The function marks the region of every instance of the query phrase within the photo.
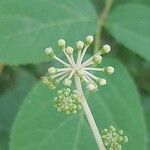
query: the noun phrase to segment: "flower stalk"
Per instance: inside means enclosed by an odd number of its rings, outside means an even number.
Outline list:
[[[47,85],[50,89],[55,89],[60,82],[62,81],[63,85],[68,87],[67,89],[63,89],[58,91],[58,96],[54,98],[54,105],[58,112],[63,112],[68,115],[74,115],[80,111],[82,105],[82,109],[83,109],[95,139],[98,146],[99,150],[104,150],[106,149],[104,145],[103,140],[101,136],[93,116],[89,106],[83,92],[81,82],[85,82],[87,90],[91,92],[98,91],[99,86],[103,86],[106,85],[106,80],[97,76],[93,74],[93,71],[107,73],[107,74],[111,74],[114,72],[114,68],[110,66],[106,67],[101,67],[103,68],[92,66],[93,64],[97,64],[97,66],[102,63],[102,55],[110,52],[110,50],[111,50],[109,45],[105,45],[95,54],[91,57],[84,61],[84,57],[90,45],[94,40],[94,38],[90,35],[86,37],[85,42],[79,41],[76,44],[76,48],[78,52],[77,59],[75,59],[73,53],[74,53],[74,49],[70,46],[66,46],[66,41],[62,39],[58,40],[58,46],[60,47],[66,58],[66,62],[57,56],[55,54],[52,48],[51,47],[47,48],[46,47],[45,53],[50,57],[54,59],[64,67],[59,68],[53,67],[48,68],[48,73],[43,77],[42,78],[43,83]],[[77,89],[72,91],[70,88],[73,82],[73,78],[75,83],[76,88]]]
[[[77,76],[75,76],[75,81],[77,92],[78,98],[79,96],[80,102],[81,104],[87,119],[93,134],[99,149],[100,150],[105,150],[105,146],[104,146],[102,138],[100,134],[97,126],[91,111],[89,107],[86,99],[85,98],[82,88],[80,78]]]

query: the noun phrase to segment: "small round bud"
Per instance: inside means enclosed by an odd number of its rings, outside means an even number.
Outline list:
[[[49,89],[56,89],[56,85],[51,83],[48,85]]]
[[[73,109],[76,109],[77,107],[74,103],[72,106]]]
[[[68,115],[72,113],[68,110],[64,112]]]
[[[109,74],[113,74],[114,72],[114,68],[111,66],[109,66],[105,68],[105,72]]]
[[[54,52],[52,48],[50,47],[48,48],[47,49],[46,47],[45,52],[48,56],[53,57],[54,56]]]
[[[106,44],[106,46],[105,44],[102,48],[102,52],[105,53],[109,53],[111,49],[111,47],[110,46]]]
[[[122,142],[123,141],[123,137],[121,136],[119,136],[119,141]]]
[[[78,50],[82,50],[84,46],[84,43],[82,41],[78,41],[76,44],[76,46]]]
[[[48,73],[51,75],[53,75],[57,73],[57,69],[55,67],[52,67],[48,68]]]
[[[115,136],[118,137],[118,134],[115,132],[112,133],[112,134],[115,138]]]
[[[58,95],[60,95],[64,92],[62,90],[58,90],[57,94],[58,92]]]
[[[72,94],[71,96],[72,100],[76,99],[77,98],[76,94]]]
[[[45,76],[47,77],[42,77],[42,82],[48,86],[50,90],[51,89],[55,89],[58,83],[57,80],[54,80],[50,77],[52,76]]]
[[[105,143],[104,141],[104,145],[107,146],[110,144],[106,141]]]
[[[115,127],[111,125],[109,128],[111,131],[115,131],[117,129],[113,128]]]
[[[77,90],[73,90],[73,93],[76,94],[77,94]]]
[[[71,47],[69,45],[66,49],[66,53],[69,55],[72,55],[74,51],[75,50]]]
[[[119,130],[119,134],[122,135],[123,134],[123,130]]]
[[[102,62],[102,58],[101,55],[97,54],[95,56],[94,54],[93,61],[95,64],[100,64]]]
[[[107,83],[105,79],[101,78],[99,81],[99,84],[102,85],[106,85],[106,83]]]
[[[123,140],[126,144],[128,141],[128,137],[126,136],[124,136]]]
[[[86,37],[86,43],[89,45],[92,43],[94,39],[93,36],[90,35]]]
[[[69,78],[66,78],[63,82],[64,85],[67,86],[71,86],[72,82],[73,81]]]
[[[77,110],[81,110],[82,108],[83,107],[79,104],[77,108],[79,109]]]
[[[47,77],[42,77],[42,81],[44,85],[45,84],[48,85],[49,83],[49,81]]]
[[[58,93],[58,96],[54,98],[53,103],[55,108],[60,111],[60,110],[69,115],[69,114],[73,114],[75,115],[80,109],[81,111],[81,105],[77,96],[78,95],[76,95],[68,88],[66,89],[62,89],[61,92]]]
[[[95,85],[91,83],[87,85],[87,89],[90,91],[92,91],[96,90],[97,86],[95,86]]]
[[[64,96],[69,96],[70,93],[66,91],[64,92]]]
[[[58,42],[58,46],[61,46],[59,47],[64,48],[66,44],[66,41],[63,39],[59,39]]]
[[[77,110],[73,110],[72,113],[72,114],[76,115],[74,114],[77,114]]]
[[[71,91],[68,87],[66,90],[69,94]]]
[[[104,135],[103,134],[102,139],[106,139],[106,135]]]
[[[104,129],[103,131],[102,129],[102,134],[106,134],[108,131],[108,129]]]
[[[57,109],[58,112],[61,112],[62,110],[61,106],[60,108],[59,106]]]

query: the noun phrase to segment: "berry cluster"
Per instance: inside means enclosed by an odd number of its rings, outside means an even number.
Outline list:
[[[81,106],[75,90],[73,91],[72,91],[68,88],[66,89],[60,90],[56,93],[58,93],[58,96],[54,98],[54,102],[53,100],[54,106],[57,110],[57,111],[61,112],[65,112],[68,116],[70,114],[75,114],[80,110],[81,110],[82,107]]]
[[[47,85],[49,88],[50,89],[55,89],[58,83],[58,81],[57,80],[53,80],[51,76],[47,75],[49,76],[46,76],[42,77],[42,80],[43,84]]]
[[[92,66],[95,64],[100,64],[102,61],[102,54],[107,53],[109,53],[111,49],[109,45],[104,45],[98,52],[88,59],[84,61],[84,57],[87,50],[94,39],[91,35],[90,35],[86,37],[85,42],[79,41],[76,44],[76,48],[78,52],[78,55],[76,61],[74,58],[74,49],[70,46],[66,46],[66,41],[62,39],[58,40],[58,45],[61,49],[66,57],[68,61],[68,63],[56,56],[53,49],[51,47],[47,48],[46,47],[45,53],[51,58],[53,58],[65,67],[59,68],[57,68],[53,66],[49,68],[48,69],[48,74],[42,78],[43,83],[47,85],[50,89],[54,89],[60,81],[64,81],[63,82],[64,85],[70,87],[72,84],[72,78],[75,76],[79,76],[86,84],[87,89],[90,91],[96,91],[98,90],[98,86],[101,86],[106,85],[106,80],[103,78],[98,77],[94,75],[91,71],[93,71],[104,72],[108,74],[112,74],[114,72],[114,68],[110,66],[106,67],[99,68]]]
[[[123,131],[121,130],[119,130],[115,128],[112,126],[110,126],[109,129],[104,129],[102,132],[102,138],[104,142],[105,147],[106,145],[107,150],[121,150],[121,144],[124,143],[128,142],[128,137],[123,135]]]

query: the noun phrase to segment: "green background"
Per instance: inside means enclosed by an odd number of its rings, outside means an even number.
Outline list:
[[[90,93],[85,90],[85,94],[94,116],[100,130],[106,128],[110,125],[123,129],[125,133],[129,138],[129,142],[123,145],[123,150],[148,150],[150,147],[150,121],[149,117],[150,113],[150,52],[149,48],[150,38],[150,0],[101,0],[39,0],[0,0],[0,150],[47,150],[51,149],[56,150],[83,150],[98,149],[83,112],[75,116],[67,116],[56,111],[52,105],[52,98],[55,97],[57,89],[52,92],[40,82],[40,77],[45,74],[47,68],[55,63],[47,58],[44,53],[45,48],[51,46],[60,57],[63,57],[57,45],[57,39],[64,38],[68,45],[75,47],[76,40],[84,40],[87,35],[93,35],[98,42],[92,44],[87,53],[90,55],[96,51],[95,47],[100,47],[104,44],[109,44],[112,49],[111,53],[103,59],[101,66],[113,65],[115,69],[115,73],[111,76],[106,77],[108,84],[96,93]]]

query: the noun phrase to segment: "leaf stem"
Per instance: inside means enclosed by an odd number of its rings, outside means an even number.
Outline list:
[[[102,12],[99,17],[99,19],[97,25],[97,30],[96,35],[95,42],[94,55],[97,51],[98,53],[99,48],[101,44],[101,37],[102,31],[105,21],[106,17],[107,17],[112,5],[114,0],[106,0],[106,2]]]
[[[1,74],[5,66],[4,64],[0,64],[0,74]]]
[[[94,119],[91,111],[85,98],[82,88],[80,78],[77,76],[75,76],[75,82],[77,90],[77,95],[79,96],[81,104],[83,108],[85,114],[89,123],[91,129],[95,138],[97,144],[99,148],[99,150],[106,150],[102,140],[102,138],[97,127],[96,123]]]

